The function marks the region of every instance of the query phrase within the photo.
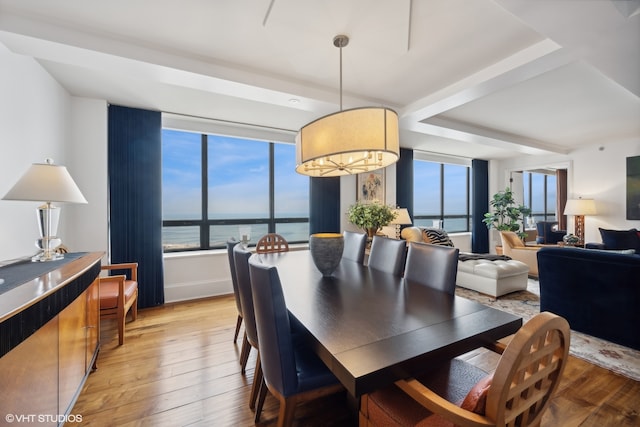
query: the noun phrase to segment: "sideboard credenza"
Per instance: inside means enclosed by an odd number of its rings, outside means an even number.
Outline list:
[[[70,413],[88,375],[94,366],[99,348],[99,289],[98,280],[103,252],[66,254],[65,259],[48,263],[18,263],[0,267],[0,278],[6,279],[0,290],[0,388],[2,395],[0,402],[0,420],[30,425],[49,426],[61,425],[79,415]]]

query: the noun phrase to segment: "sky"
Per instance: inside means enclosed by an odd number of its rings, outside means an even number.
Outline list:
[[[264,142],[230,137],[209,135],[208,156],[209,218],[263,218],[269,216],[269,145]],[[164,129],[162,137],[163,155],[163,219],[199,219],[201,214],[201,134]],[[308,177],[295,173],[295,148],[294,144],[276,143],[274,147],[275,177],[275,204],[276,216],[287,216],[308,217]]]

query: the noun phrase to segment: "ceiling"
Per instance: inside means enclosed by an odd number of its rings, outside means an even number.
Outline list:
[[[640,135],[640,0],[412,0],[123,0],[0,0],[0,45],[13,52],[35,58],[71,95],[104,99],[111,103],[293,131],[321,116],[339,110],[339,51],[332,42],[334,35],[347,34],[351,42],[343,50],[343,108],[386,106],[398,111],[401,123],[401,146],[432,153],[470,158],[498,159],[528,154],[568,153],[580,146],[639,139]]]

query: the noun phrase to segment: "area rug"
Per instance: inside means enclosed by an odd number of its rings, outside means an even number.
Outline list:
[[[640,351],[609,342],[605,340],[572,330],[571,337],[570,354],[594,364],[640,382]],[[497,299],[465,288],[456,287],[456,295],[470,299],[481,303],[522,317],[524,323],[540,311],[539,284],[537,280],[529,279],[527,290],[515,292],[502,296]]]

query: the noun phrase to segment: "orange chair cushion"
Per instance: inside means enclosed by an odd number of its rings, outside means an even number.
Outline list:
[[[117,307],[119,287],[118,281],[115,280],[111,281],[102,281],[100,284],[100,309],[111,309]],[[125,301],[127,301],[134,295],[138,285],[137,281],[125,280],[124,286],[125,296]]]

